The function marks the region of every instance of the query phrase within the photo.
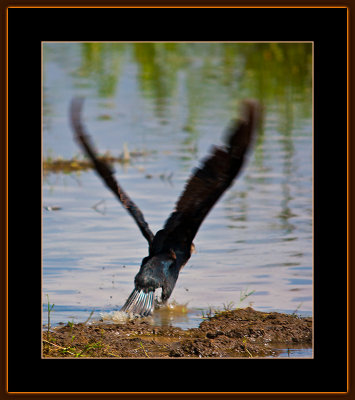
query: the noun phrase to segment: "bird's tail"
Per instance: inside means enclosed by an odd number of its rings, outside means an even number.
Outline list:
[[[127,313],[142,316],[148,316],[153,312],[154,308],[154,291],[145,292],[141,290],[134,289],[120,311],[123,311]]]

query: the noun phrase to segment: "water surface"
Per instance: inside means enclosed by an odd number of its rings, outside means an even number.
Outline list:
[[[312,49],[309,43],[276,44],[238,43],[187,44],[171,43],[136,44],[132,43],[44,43],[43,48],[43,158],[71,158],[81,153],[73,139],[68,120],[68,109],[71,98],[78,95],[85,97],[84,121],[99,151],[120,155],[125,145],[130,150],[143,150],[148,153],[124,165],[115,164],[116,178],[142,211],[153,232],[160,230],[171,212],[192,170],[208,152],[211,145],[220,143],[223,131],[231,119],[237,117],[240,101],[245,98],[257,98],[264,106],[264,120],[248,164],[233,186],[222,198],[208,216],[194,241],[197,250],[181,273],[171,299],[188,307],[189,313],[174,315],[157,323],[171,324],[185,328],[197,326],[203,314],[214,308],[252,305],[256,310],[294,312],[311,316],[313,303],[312,242]],[[51,323],[85,321],[94,309],[93,318],[98,318],[100,313],[119,309],[133,289],[133,281],[142,260],[147,254],[147,243],[131,218],[93,171],[67,174],[45,174],[43,181],[43,206],[59,206],[57,211],[43,210],[43,323],[47,322],[47,294],[54,308],[51,314]],[[250,296],[241,301],[242,296],[252,292]]]

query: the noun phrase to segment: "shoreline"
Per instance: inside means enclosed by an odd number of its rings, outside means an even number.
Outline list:
[[[42,358],[49,358],[156,358],[245,358],[276,357],[289,347],[311,348],[312,344],[312,331],[313,321],[311,317],[304,317],[274,312],[265,313],[248,308],[220,311],[201,322],[198,328],[183,329],[171,326],[160,326],[152,325],[147,318],[141,318],[118,324],[104,322],[69,324],[42,331]]]

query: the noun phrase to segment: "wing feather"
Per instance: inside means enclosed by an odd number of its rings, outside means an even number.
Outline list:
[[[243,165],[247,151],[250,146],[259,116],[259,105],[257,101],[248,100],[243,103],[243,113],[242,118],[232,124],[225,139],[225,145],[222,147],[214,147],[211,154],[203,161],[201,166],[196,169],[187,183],[183,192],[178,200],[174,211],[167,220],[163,229],[156,238],[159,242],[157,245],[159,251],[177,247],[189,248],[200,226],[207,215],[221,196],[232,183],[240,171]]]
[[[70,110],[70,119],[73,130],[75,134],[75,138],[81,147],[92,162],[95,169],[109,189],[112,191],[133,218],[138,226],[141,232],[151,246],[154,236],[144,218],[143,214],[138,207],[123,190],[114,177],[112,168],[104,161],[98,158],[97,153],[90,139],[89,135],[87,135],[81,121],[81,115],[83,104],[83,98],[74,98],[71,103]]]

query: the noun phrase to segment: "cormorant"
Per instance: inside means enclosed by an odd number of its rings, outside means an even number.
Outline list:
[[[165,223],[164,228],[153,235],[141,211],[123,190],[113,175],[113,171],[107,163],[99,158],[81,121],[81,115],[83,104],[83,98],[73,98],[70,107],[70,119],[76,140],[80,146],[93,163],[94,167],[105,183],[117,197],[134,219],[149,245],[149,253],[147,257],[143,258],[140,269],[134,280],[135,288],[121,309],[123,311],[144,316],[151,314],[154,309],[154,293],[156,289],[162,288],[162,301],[167,302],[175,286],[179,273],[191,256],[191,252],[194,247],[193,240],[202,222],[217,201],[234,180],[242,166],[259,118],[259,103],[254,100],[244,100],[242,118],[232,123],[224,139],[224,145],[219,147],[214,146],[210,155],[204,159],[200,167],[195,169],[176,205],[174,210]]]

